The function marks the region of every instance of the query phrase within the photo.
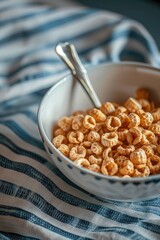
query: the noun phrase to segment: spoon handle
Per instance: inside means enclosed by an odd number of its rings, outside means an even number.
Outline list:
[[[73,44],[71,44],[66,42],[64,43],[59,43],[56,47],[56,52],[64,62],[71,71],[75,78],[76,77],[82,85],[84,89],[85,89],[91,100],[96,108],[100,108],[101,104],[101,103],[98,97],[91,84],[90,80],[88,76],[87,71],[81,61]]]

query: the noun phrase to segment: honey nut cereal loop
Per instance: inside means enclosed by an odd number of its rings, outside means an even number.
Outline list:
[[[145,99],[139,99],[138,101],[142,107],[143,110],[147,112],[151,111],[151,106],[149,101]]]
[[[118,139],[121,141],[125,141],[127,137],[128,129],[123,128],[119,128],[117,132],[116,132],[118,136]]]
[[[59,136],[57,135],[61,135],[66,136],[66,132],[62,129],[60,128],[56,128],[58,129],[55,129],[54,133],[54,137]]]
[[[75,143],[75,144],[83,142],[84,138],[84,134],[80,131],[72,131],[68,133],[67,137],[70,143]]]
[[[59,136],[54,137],[52,141],[53,145],[57,148],[59,148],[62,143],[66,144],[67,142],[67,138],[66,137],[62,135],[57,135]]]
[[[108,158],[109,157],[109,153],[113,150],[109,147],[107,149],[106,147],[103,151],[102,156],[104,160]]]
[[[125,156],[130,154],[131,153],[135,150],[135,146],[134,145],[130,145],[126,146],[125,145],[121,146],[118,146],[117,151],[119,154],[124,155],[125,155]]]
[[[126,108],[122,106],[118,106],[115,111],[114,114],[115,115],[121,114],[122,113],[126,113],[127,111],[127,109]]]
[[[142,140],[141,138],[142,145],[144,145],[156,143],[157,139],[155,135],[152,131],[144,129],[143,131],[142,129]]]
[[[140,118],[141,116],[145,111],[142,109],[138,109],[136,112],[136,113]]]
[[[84,142],[80,143],[80,145],[85,147],[87,149],[91,147],[92,143],[93,142],[87,141],[82,141]]]
[[[136,127],[140,125],[140,121],[141,121],[139,116],[135,113],[130,113],[128,116],[130,120],[130,123],[128,125],[129,128]]]
[[[92,116],[88,115],[86,115],[83,120],[83,126],[87,129],[92,129],[90,130],[94,129],[94,128],[96,125],[96,121],[95,120]]]
[[[109,158],[105,160],[103,160],[101,168],[102,173],[106,175],[110,175],[112,176],[116,174],[118,170],[118,167],[116,163],[115,163],[113,158]]]
[[[100,122],[104,122],[106,120],[106,116],[103,112],[98,109],[94,108],[93,110],[89,110],[91,111],[89,112],[91,116],[95,119],[97,123]]]
[[[81,115],[85,115],[85,112],[78,110],[80,111],[77,111],[73,112],[73,116]]]
[[[138,127],[133,127],[135,128],[130,128],[127,134],[127,140],[129,145],[135,145],[139,143],[140,143],[140,142],[142,138],[142,133],[140,128]]]
[[[116,158],[115,159],[115,163],[120,167],[122,167],[125,161],[130,159],[127,158],[129,157],[123,156],[125,155],[121,155]]]
[[[127,109],[129,112],[135,112],[143,107],[141,105],[136,99],[130,97],[125,103],[124,105]]]
[[[74,130],[78,130],[83,126],[83,122],[84,116],[81,114],[74,116],[72,122],[72,129]]]
[[[136,99],[144,99],[148,100],[149,98],[149,91],[147,89],[143,88],[139,88],[138,90],[137,88],[135,95]]]
[[[150,170],[148,166],[145,166],[144,169],[140,170],[136,169],[135,168],[133,176],[136,177],[146,177],[150,175]]]
[[[147,157],[147,158],[153,155],[154,154],[154,150],[153,147],[152,147],[149,145],[145,145],[141,147],[145,152]]]
[[[152,123],[154,119],[151,113],[149,112],[145,112],[141,114],[140,119],[140,125],[145,128],[150,126]]]
[[[147,161],[147,157],[145,151],[142,149],[137,149],[133,151],[130,155],[130,159],[132,162],[132,163],[136,165],[137,164],[145,164]]]
[[[128,128],[129,122],[130,124],[130,119],[127,113],[120,113],[117,115],[121,122],[121,127],[124,128]]]
[[[65,117],[61,118],[58,122],[58,126],[65,131],[69,131],[71,128],[72,121],[72,117]]]
[[[102,159],[102,158],[98,156],[90,155],[88,159],[91,164],[94,164],[101,165]]]
[[[79,166],[86,168],[88,168],[90,165],[89,161],[87,159],[83,158],[80,158],[76,160],[75,159],[74,163]]]
[[[60,152],[66,156],[70,155],[69,154],[69,147],[65,144],[61,144],[58,149]]]
[[[97,132],[92,130],[92,132],[91,130],[87,136],[87,140],[91,142],[100,142],[100,134]]]
[[[96,155],[102,155],[103,148],[101,144],[97,142],[93,142],[91,146],[91,151]]]
[[[157,108],[152,111],[152,115],[154,120],[154,122],[156,122],[160,120],[160,108]]]
[[[150,172],[155,174],[156,173],[160,170],[160,157],[156,155],[151,155],[153,156],[149,156],[151,157],[147,159],[147,166],[149,167],[150,171]]]
[[[106,116],[114,112],[115,110],[115,108],[113,104],[114,103],[108,102],[104,103],[103,103],[101,107],[100,108],[100,109]]]
[[[86,149],[82,146],[76,146],[72,148],[71,149],[69,155],[70,159],[74,161],[75,160],[81,158],[85,158],[86,154]]]
[[[134,165],[134,168],[142,171],[146,166],[146,163],[142,163],[144,164],[138,164]]]
[[[96,172],[100,172],[100,166],[96,164],[92,164],[88,167],[88,171],[89,170]]]
[[[110,131],[115,131],[121,126],[121,122],[119,118],[114,116],[108,116],[105,122],[106,124],[107,129]]]
[[[134,172],[134,167],[133,163],[129,160],[125,160],[122,165],[122,166],[119,170],[119,172],[123,175],[129,175],[129,176],[133,174]]]
[[[150,100],[149,91],[143,87],[136,90],[135,97],[130,97],[122,104],[114,102],[107,102],[103,103],[100,109],[94,108],[83,111],[76,111],[70,116],[65,116],[59,119],[55,128],[54,126],[52,143],[61,153],[72,161],[78,166],[101,174],[124,178],[139,177],[146,177],[151,175],[160,173],[160,107],[155,102]]]
[[[155,123],[153,124],[151,124],[148,129],[154,133],[158,135],[160,135],[160,125]]]
[[[158,145],[156,149],[159,154],[160,154],[160,145]]]
[[[112,147],[118,143],[118,136],[116,132],[108,132],[110,133],[106,133],[102,135],[101,140],[102,145],[106,147]]]

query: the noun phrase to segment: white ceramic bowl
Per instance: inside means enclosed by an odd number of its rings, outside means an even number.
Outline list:
[[[80,187],[100,198],[122,201],[137,201],[157,197],[160,193],[160,174],[143,178],[119,178],[92,172],[83,168],[79,167],[66,157],[61,154],[51,143],[52,137],[53,127],[59,118],[66,115],[66,116],[77,110],[84,110],[93,107],[88,97],[78,82],[75,83],[70,75],[69,75],[53,86],[45,95],[40,105],[38,113],[38,124],[40,133],[46,149],[54,163],[63,174]],[[93,86],[102,102],[109,101],[117,101],[119,102],[125,100],[130,96],[134,96],[135,90],[140,87],[145,87],[150,89],[152,99],[160,102],[160,70],[144,64],[134,63],[119,63],[115,64],[103,64],[98,66],[90,67],[88,71]]]

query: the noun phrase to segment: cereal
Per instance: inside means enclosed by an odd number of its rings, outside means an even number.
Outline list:
[[[79,130],[84,134],[88,133],[89,129],[89,128],[84,127],[86,126],[82,126]]]
[[[121,127],[123,128],[127,128],[130,122],[130,119],[127,113],[120,113],[117,115],[121,122]]]
[[[157,108],[152,111],[152,115],[154,120],[154,122],[156,122],[160,120],[160,108]]]
[[[144,168],[140,170],[136,169],[135,168],[133,176],[136,177],[146,177],[150,175],[150,170],[148,166],[145,166]]]
[[[106,123],[106,126],[109,131],[115,131],[121,126],[121,122],[119,118],[114,116],[108,116],[105,123]]]
[[[130,128],[127,134],[127,140],[130,146],[131,145],[135,145],[139,143],[141,141],[142,137],[142,133],[140,129],[141,128],[135,127],[131,128]]]
[[[155,110],[157,106],[155,102],[153,101],[150,102],[151,110],[152,111],[154,111]]]
[[[153,155],[154,154],[154,150],[152,146],[150,145],[145,145],[141,147],[145,152],[147,157],[147,158]]]
[[[141,114],[140,119],[140,125],[145,128],[149,127],[152,123],[154,119],[151,113],[149,112],[145,112]]]
[[[143,131],[142,129],[142,137],[141,141],[142,145],[153,144],[151,143],[156,143],[156,137],[154,133],[152,131],[144,129]]]
[[[88,168],[90,165],[89,161],[87,159],[83,158],[80,158],[76,160],[75,159],[74,163],[79,166],[81,167]]]
[[[135,99],[130,97],[125,103],[124,105],[127,109],[129,112],[135,112],[140,109],[142,108],[140,103]]]
[[[100,172],[100,166],[96,164],[93,164],[89,166],[88,169],[89,170],[93,171],[94,172]]]
[[[61,135],[66,136],[66,132],[62,129],[61,128],[57,128],[54,132],[54,136],[57,137],[55,136]]]
[[[124,145],[122,146],[118,146],[117,150],[119,154],[120,152],[121,155],[125,155],[125,156],[130,154],[131,153],[135,150],[135,146],[134,145],[130,145],[126,146]]]
[[[156,173],[160,170],[160,157],[156,155],[152,155],[151,157],[147,159],[147,165],[149,168],[151,173],[155,174]]]
[[[62,135],[57,135],[59,136],[54,137],[52,141],[53,145],[57,148],[59,148],[62,143],[65,143],[63,144],[67,143],[67,141],[66,137]]]
[[[117,132],[116,132],[118,136],[118,139],[121,141],[125,141],[127,137],[128,129],[123,128],[119,128]]]
[[[108,115],[114,112],[115,111],[115,107],[114,107],[113,103],[107,102],[105,104],[104,102],[100,108],[101,111],[106,115]]]
[[[135,113],[131,113],[127,116],[129,116],[130,122],[128,125],[129,128],[136,127],[140,125],[140,117]]]
[[[128,175],[129,175],[129,176],[133,174],[134,170],[134,166],[132,162],[131,161],[127,159],[127,160],[124,161],[121,168],[119,170],[120,174],[124,175],[122,176]]]
[[[151,106],[149,101],[145,99],[139,99],[138,101],[140,104],[143,110],[147,112],[150,111],[151,111]]]
[[[154,133],[158,135],[160,135],[160,125],[155,123],[153,124],[151,124],[148,129]]]
[[[102,154],[103,159],[107,159],[109,156],[110,151],[111,153],[111,148],[109,147],[107,148],[105,148]]]
[[[91,155],[90,155],[88,159],[91,164],[95,164],[100,165],[102,161],[102,158],[97,156]]]
[[[79,114],[75,116],[74,115],[72,122],[72,129],[74,130],[78,130],[83,126],[83,122],[84,116],[80,114]]]
[[[89,112],[91,116],[95,119],[97,123],[100,122],[104,122],[106,120],[106,116],[103,112],[98,109],[95,108],[93,109]]]
[[[115,163],[113,158],[108,158],[107,160],[103,160],[101,168],[102,173],[106,175],[111,175],[111,176],[115,175],[118,171],[118,167],[116,163]]]
[[[111,102],[107,102],[103,103],[100,109],[93,108],[86,111],[79,111],[75,112],[69,117],[66,116],[61,118],[54,129],[52,143],[63,155],[70,158],[76,165],[101,174],[124,178],[139,177],[147,177],[147,176],[160,173],[160,108],[154,102],[149,100],[149,91],[143,88],[141,88],[136,91],[135,98],[130,97],[122,104]]]
[[[141,164],[145,164],[147,160],[147,157],[145,151],[143,149],[139,148],[140,149],[137,149],[130,154],[130,159],[132,162],[132,163],[136,165]]]
[[[116,132],[108,132],[110,133],[106,133],[102,135],[101,140],[102,145],[106,147],[111,147],[115,146],[118,142],[118,136]]]
[[[103,150],[103,148],[101,144],[97,142],[93,142],[91,146],[91,151],[96,155],[101,155]]]
[[[114,115],[117,115],[122,113],[126,113],[127,111],[127,109],[126,108],[122,106],[118,106],[114,113]]]
[[[61,144],[58,149],[60,152],[66,156],[70,155],[69,154],[69,149],[68,145],[64,144]]]
[[[83,141],[80,145],[85,147],[86,148],[90,148],[92,144],[92,142],[88,141]]]
[[[122,167],[124,162],[129,159],[125,156],[121,155],[116,158],[115,159],[115,163],[120,167]]]
[[[58,125],[62,130],[66,131],[69,131],[71,129],[72,121],[72,117],[63,117],[58,121]]]
[[[96,122],[94,118],[92,116],[88,115],[87,114],[84,118],[83,122],[83,126],[87,129],[92,129],[90,130],[94,129],[95,125],[96,127]]]
[[[86,154],[86,149],[82,146],[76,146],[72,148],[71,149],[69,155],[70,159],[74,161],[75,160],[81,158],[85,158]]]
[[[145,99],[149,99],[149,91],[147,89],[143,88],[140,88],[136,90],[136,96],[135,94],[136,99],[143,99],[141,98]]]
[[[136,112],[136,113],[141,119],[141,116],[145,111],[142,109],[138,109]]]
[[[98,132],[94,131],[90,131],[90,132],[87,136],[88,141],[93,142],[100,142],[100,134]]]
[[[84,136],[84,134],[80,131],[72,131],[68,133],[67,137],[70,143],[75,143],[75,144],[83,142]]]

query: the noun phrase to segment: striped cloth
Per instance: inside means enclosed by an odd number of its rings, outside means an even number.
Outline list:
[[[0,0],[0,7],[0,136],[0,240],[7,240],[11,239],[20,240],[52,240],[75,239],[79,240],[88,239],[104,240],[109,239],[132,239],[136,240],[155,239],[160,239],[160,198],[148,201],[129,203],[124,203],[111,201],[103,202],[99,200],[94,196],[78,188],[61,173],[51,162],[44,148],[38,132],[36,115],[38,106],[47,89],[67,73],[65,66],[55,54],[54,49],[57,43],[61,41],[69,41],[75,44],[83,62],[87,64],[97,64],[104,62],[129,60],[149,63],[155,66],[160,66],[159,52],[153,39],[143,26],[136,22],[119,15],[104,11],[71,6],[64,8],[57,8],[57,1],[19,0]]]

